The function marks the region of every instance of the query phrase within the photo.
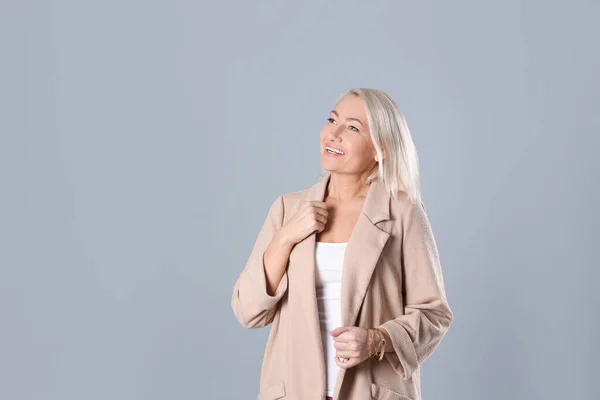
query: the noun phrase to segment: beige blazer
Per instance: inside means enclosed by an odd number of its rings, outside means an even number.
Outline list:
[[[451,324],[453,315],[446,298],[441,266],[435,241],[423,204],[410,201],[405,192],[399,190],[397,199],[391,197],[380,182],[376,181],[370,185],[362,210],[347,245],[343,267],[341,303],[342,326],[382,327],[388,331],[395,351],[386,353],[382,361],[369,359],[350,369],[340,369],[336,382],[334,400],[421,400],[420,366],[436,349]],[[235,285],[231,301],[234,314],[243,327],[258,328],[271,325],[261,370],[258,400],[323,400],[326,396],[326,376],[315,288],[315,232],[293,247],[286,270],[274,296],[268,296],[262,256],[275,232],[291,217],[302,202],[308,200],[323,200],[330,176],[329,172],[310,188],[281,195],[272,204],[248,260]]]

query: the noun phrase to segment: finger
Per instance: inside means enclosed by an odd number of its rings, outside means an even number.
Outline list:
[[[362,346],[357,342],[353,340],[349,341],[350,342],[336,341],[334,339],[334,347],[336,350],[347,351],[356,352],[360,351]]]
[[[357,351],[361,349],[361,343],[360,343],[354,339],[353,339],[347,342],[347,349],[350,351]]]
[[[320,232],[324,230],[325,228],[325,224],[321,222],[317,221],[316,221],[313,226],[314,230]]]
[[[326,219],[329,217],[329,211],[327,210],[322,209],[318,208],[312,208],[313,211],[316,216],[320,216]]]
[[[341,368],[347,369],[355,366],[356,364],[357,366],[357,360],[356,358],[352,358],[348,359],[344,362],[341,362],[339,358],[337,356],[335,359],[336,365],[337,365]]]
[[[327,222],[327,217],[320,214],[316,214],[315,216],[315,220],[324,224],[328,223]]]
[[[315,207],[323,210],[327,210],[327,204],[325,203],[327,202],[314,200],[309,202],[309,205],[311,205]]]
[[[334,341],[347,342],[351,342],[356,340],[356,337],[355,332],[351,331],[347,331],[342,333],[337,336],[334,336],[333,339]]]
[[[326,214],[329,212],[328,209],[327,205],[325,202],[315,201],[309,201],[304,204],[304,206],[306,210],[318,212]]]
[[[336,350],[347,351],[353,351],[356,349],[354,349],[350,346],[348,342],[336,341],[334,341],[334,347]]]
[[[351,331],[351,329],[354,327],[338,327],[329,332],[329,334],[335,338],[343,333]]]
[[[341,350],[337,350],[336,353],[336,357],[339,358],[347,358],[345,359],[355,358],[359,356],[360,355],[359,352],[353,351]]]

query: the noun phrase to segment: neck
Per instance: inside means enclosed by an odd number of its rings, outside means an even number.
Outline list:
[[[347,174],[332,173],[327,188],[327,197],[336,200],[348,200],[353,198],[366,196],[370,185],[366,182],[367,178],[367,175]]]

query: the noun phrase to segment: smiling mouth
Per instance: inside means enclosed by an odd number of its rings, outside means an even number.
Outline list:
[[[326,151],[331,154],[338,155],[344,155],[345,153],[343,151],[326,146]]]

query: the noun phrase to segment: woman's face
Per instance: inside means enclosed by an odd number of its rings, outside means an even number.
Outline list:
[[[371,170],[375,164],[376,152],[370,136],[365,106],[363,100],[355,95],[346,95],[338,104],[335,109],[331,111],[328,119],[321,132],[320,139],[320,158],[321,168],[335,173],[362,174]],[[334,150],[342,151],[342,155]],[[333,148],[333,152],[329,150],[329,148]]]

